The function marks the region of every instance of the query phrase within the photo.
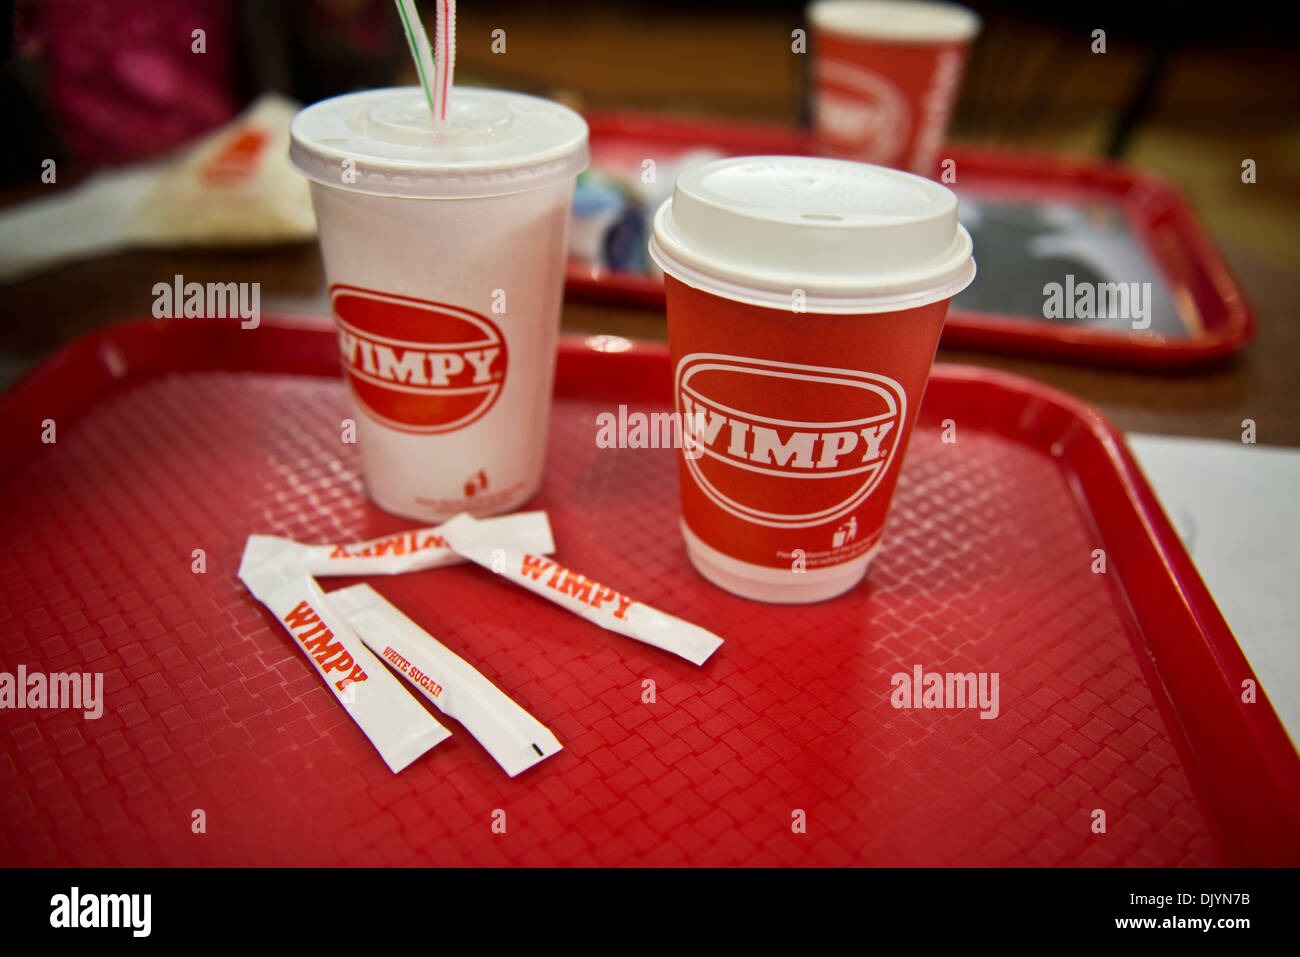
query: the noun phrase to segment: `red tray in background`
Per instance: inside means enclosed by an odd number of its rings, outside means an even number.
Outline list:
[[[1124,210],[1135,236],[1156,263],[1175,298],[1198,318],[1200,329],[1186,339],[1145,332],[1113,332],[1022,317],[951,309],[941,338],[944,345],[1152,368],[1185,366],[1221,358],[1244,348],[1254,335],[1255,317],[1240,287],[1179,192],[1161,177],[1126,165],[1089,158],[1034,154],[953,144],[945,154],[956,161],[961,188],[1029,198],[1114,200]],[[812,153],[811,139],[799,129],[641,113],[615,112],[588,116],[593,165],[649,156],[662,163],[690,149],[706,146],[730,155]],[[663,309],[662,280],[642,274],[609,270],[571,259],[567,269],[566,289],[570,296]]]
[[[464,730],[394,776],[282,630],[234,577],[245,535],[257,530],[319,543],[362,539],[408,526],[364,499],[356,447],[340,442],[340,420],[350,414],[331,332],[272,323],[247,332],[233,323],[182,320],[124,325],[75,343],[0,399],[0,481],[5,502],[0,580],[0,670],[104,671],[106,707],[98,721],[57,710],[0,710],[0,865],[264,864],[877,864],[1186,865],[1300,863],[1300,763],[1267,700],[1243,706],[1239,696],[1250,669],[1120,438],[1092,409],[1031,381],[971,367],[937,366],[905,461],[885,546],[863,587],[817,606],[771,606],[732,597],[701,580],[687,564],[678,534],[675,452],[597,448],[595,415],[626,403],[635,412],[669,407],[667,351],[606,338],[562,346],[545,489],[534,504],[550,511],[561,560],[727,639],[704,668],[600,629],[471,565],[370,581],[557,733],[564,751],[510,780]],[[999,717],[987,721],[971,710],[894,710],[892,674],[928,670],[999,673]],[[57,443],[42,445],[43,420],[55,419]],[[192,833],[193,810],[205,811],[207,834]],[[956,443],[940,441],[944,419],[956,423]],[[1092,573],[1096,548],[1107,552],[1106,573]],[[506,834],[492,832],[495,811],[506,811]],[[1106,812],[1106,833],[1093,833],[1096,809]],[[205,550],[206,574],[193,571],[197,548]],[[656,701],[643,704],[646,679],[655,681]]]

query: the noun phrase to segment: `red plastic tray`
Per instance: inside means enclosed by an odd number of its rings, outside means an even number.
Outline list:
[[[1034,354],[1093,362],[1144,367],[1185,366],[1218,359],[1244,348],[1254,335],[1255,317],[1240,287],[1179,192],[1161,177],[1120,164],[1092,159],[1023,153],[953,144],[946,155],[955,160],[962,187],[1002,195],[1059,200],[1105,199],[1117,202],[1127,215],[1132,229],[1162,271],[1167,284],[1198,319],[1200,327],[1190,338],[1175,338],[1148,332],[1098,330],[1035,319],[953,309],[947,316],[942,345]],[[628,158],[657,157],[661,162],[694,147],[707,146],[731,155],[812,153],[810,135],[798,129],[636,113],[617,112],[589,116],[593,164]],[[613,271],[571,259],[565,285],[571,296],[663,309],[662,280],[637,273]]]
[[[865,585],[833,601],[803,608],[752,603],[715,590],[688,567],[677,529],[674,451],[597,449],[595,417],[600,410],[666,408],[671,376],[662,346],[599,352],[570,340],[561,352],[545,489],[534,504],[550,510],[562,561],[728,639],[704,668],[599,629],[471,565],[370,581],[556,732],[564,751],[510,780],[464,730],[394,776],[274,620],[234,577],[245,535],[258,530],[318,543],[362,539],[408,526],[364,499],[356,447],[340,443],[340,420],[349,413],[331,332],[265,322],[254,332],[223,322],[183,320],[123,325],[72,345],[0,400],[4,556],[0,560],[0,663],[4,670],[104,671],[107,706],[99,721],[68,711],[0,710],[0,863],[37,865],[272,864],[1295,864],[1300,858],[1300,764],[1268,703],[1239,702],[1248,666],[1116,432],[1086,406],[1027,380],[974,368],[937,366],[905,461],[885,546]],[[1000,717],[982,721],[974,711],[894,710],[890,674],[924,669],[1000,673]],[[57,443],[41,445],[42,420],[57,420]],[[1092,574],[1094,548],[1108,553],[1107,573]],[[941,442],[942,420],[955,420],[957,443]],[[206,550],[207,574],[193,573],[193,549]],[[206,812],[206,834],[191,832],[195,808]],[[1092,832],[1094,808],[1106,811],[1106,833]],[[642,703],[645,679],[656,682],[656,703]],[[506,834],[492,831],[495,811],[505,811]]]

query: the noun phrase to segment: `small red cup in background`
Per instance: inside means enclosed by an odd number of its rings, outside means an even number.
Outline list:
[[[807,13],[812,32],[813,71],[812,90],[816,147],[822,154],[903,169],[926,176],[934,176],[960,86],[969,46],[981,27],[979,16],[959,4],[884,0],[824,0],[809,5]]]
[[[678,176],[673,196],[656,213],[649,252],[665,272],[669,342],[674,374],[674,394],[684,439],[679,455],[683,533],[689,560],[706,579],[737,595],[772,602],[812,602],[836,596],[860,582],[878,549],[899,468],[930,370],[949,300],[974,278],[971,238],[958,223],[956,197],[937,182],[896,170],[819,157],[740,157],[694,166]]]

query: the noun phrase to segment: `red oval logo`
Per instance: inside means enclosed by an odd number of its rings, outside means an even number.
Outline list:
[[[809,527],[836,520],[862,505],[884,476],[894,458],[893,451],[906,414],[906,393],[898,382],[886,376],[855,370],[796,364],[718,354],[694,353],[679,360],[676,376],[676,401],[683,420],[685,462],[695,483],[719,508],[754,524],[783,528]]]
[[[819,83],[814,102],[819,133],[831,146],[854,153],[863,162],[886,163],[896,160],[910,133],[911,121],[907,100],[899,89],[886,77],[854,65],[824,56],[817,65]]]
[[[338,329],[341,358],[357,402],[374,418],[392,428],[406,432],[435,433],[455,431],[479,419],[495,402],[503,388],[508,362],[506,343],[498,328],[486,316],[455,306],[335,284],[329,291]]]

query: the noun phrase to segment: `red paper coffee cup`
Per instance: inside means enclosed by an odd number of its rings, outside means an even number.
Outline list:
[[[938,183],[900,171],[833,159],[801,157],[741,157],[688,168],[677,180],[674,195],[656,214],[650,252],[666,273],[667,313],[675,400],[685,438],[679,454],[683,530],[688,556],[702,576],[737,595],[774,602],[814,602],[842,593],[860,581],[879,546],[892,493],[933,359],[948,303],[974,276],[971,240],[957,221],[957,197]]]
[[[981,25],[977,15],[963,6],[946,3],[829,0],[809,5],[808,15],[813,35],[813,101],[817,150],[824,154],[909,170],[927,176],[935,174],[959,88],[969,46]]]

